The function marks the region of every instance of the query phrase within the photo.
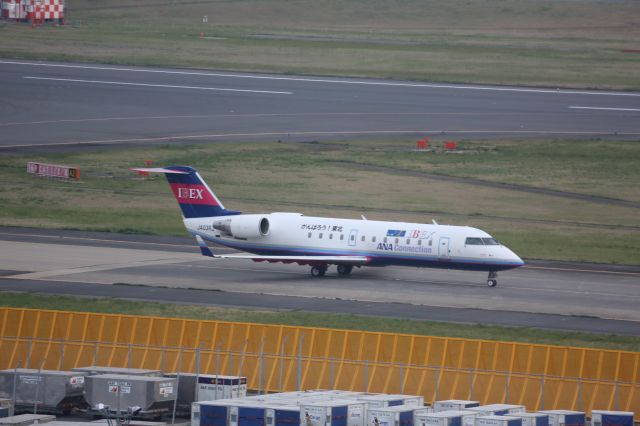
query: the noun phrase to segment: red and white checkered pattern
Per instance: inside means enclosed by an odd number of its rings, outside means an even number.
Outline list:
[[[64,0],[14,0],[22,4],[22,6],[26,12],[26,18],[29,20],[56,20],[64,17]]]
[[[43,7],[44,15],[44,20],[53,19],[59,19],[63,18],[64,14],[64,4],[63,0],[44,0],[45,3]]]
[[[23,10],[20,3],[20,0],[2,0],[2,17],[9,19],[18,19],[22,17],[21,11]]]

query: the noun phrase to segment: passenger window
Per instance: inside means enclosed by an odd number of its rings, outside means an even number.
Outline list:
[[[499,245],[499,242],[493,238],[482,238],[482,242],[486,245]]]
[[[323,237],[323,233],[319,233],[319,239],[322,239]]]
[[[383,242],[386,243],[387,243],[387,237],[384,237]]]
[[[365,236],[362,236],[361,239],[362,242],[365,242]]]
[[[332,240],[333,238],[333,234],[329,234],[329,239]]]
[[[376,238],[374,235],[372,238],[372,242],[376,243],[374,242],[376,242]]]
[[[466,237],[465,245],[483,245],[483,241],[481,238],[469,237],[467,239]]]
[[[433,240],[431,238],[428,243],[429,246],[433,246],[432,245]]]
[[[406,242],[407,245],[410,245],[410,239],[407,239]]]
[[[340,236],[340,240],[343,240],[344,239],[344,235],[342,233]]]
[[[395,244],[397,245],[399,242],[399,238],[395,238]]]
[[[422,240],[418,240],[417,244],[419,245],[417,246],[421,246],[422,244]]]
[[[308,238],[311,238],[312,236],[312,232],[309,232],[308,234]]]
[[[355,241],[355,235],[351,235],[350,238],[351,241]]]

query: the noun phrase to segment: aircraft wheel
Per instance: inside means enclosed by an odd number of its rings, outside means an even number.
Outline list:
[[[325,266],[316,265],[311,268],[311,275],[314,277],[322,277],[325,275],[327,268],[326,266]]]
[[[337,271],[339,275],[343,276],[347,276],[348,275],[352,272],[353,266],[349,265],[338,265],[337,267]]]
[[[493,279],[489,279],[488,281],[487,279],[487,286],[492,287],[496,287],[497,285],[497,280]]]

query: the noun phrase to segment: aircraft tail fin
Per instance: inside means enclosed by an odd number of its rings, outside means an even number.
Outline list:
[[[223,216],[240,214],[240,212],[226,210],[214,193],[194,168],[186,166],[169,166],[160,168],[133,168],[130,170],[151,173],[161,173],[165,174],[166,178],[181,209],[184,218],[193,218]]]

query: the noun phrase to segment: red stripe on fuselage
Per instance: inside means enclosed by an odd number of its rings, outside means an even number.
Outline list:
[[[218,204],[213,196],[204,185],[198,184],[194,184],[172,183],[171,188],[178,202],[182,204],[197,204],[218,206]]]

